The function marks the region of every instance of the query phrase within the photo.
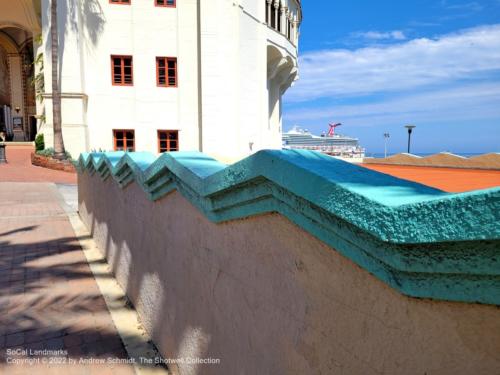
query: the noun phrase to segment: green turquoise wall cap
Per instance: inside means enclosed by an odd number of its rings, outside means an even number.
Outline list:
[[[229,167],[201,153],[195,152],[173,152],[157,157],[149,153],[126,153],[120,152],[81,154],[78,164],[79,173],[98,173],[103,179],[111,176],[122,188],[135,180],[151,200],[156,200],[176,189],[212,221],[221,222],[269,212],[278,212],[349,258],[391,286],[410,296],[470,302],[500,304],[500,188],[495,188],[459,194],[452,194],[420,184],[400,179],[345,162],[312,151],[296,150],[263,150]]]

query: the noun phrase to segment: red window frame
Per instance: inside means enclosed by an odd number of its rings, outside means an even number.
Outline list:
[[[135,151],[135,129],[113,129],[113,143],[114,151],[127,151],[131,152]],[[122,146],[119,146],[118,143],[120,141],[122,142]],[[129,141],[131,142],[131,146],[128,145]],[[131,138],[130,135],[126,133],[131,133]]]
[[[133,56],[129,55],[111,55],[111,72],[112,84],[116,86],[133,86]],[[126,82],[125,68],[129,67],[125,63],[125,59],[130,59],[130,82]],[[115,64],[115,59],[119,59],[120,61],[119,65]],[[115,74],[115,68],[119,68],[120,72],[117,74]]]
[[[131,0],[109,0],[110,5],[111,4],[122,5],[131,5]]]
[[[158,7],[166,7],[175,8],[176,6],[176,0],[155,0],[155,6]],[[162,4],[158,3],[161,2],[160,1],[164,3]],[[169,3],[170,1],[170,5]]]
[[[159,153],[175,151],[179,150],[179,130],[157,130],[158,148]],[[170,135],[175,136],[172,138],[170,138]],[[164,136],[162,139],[162,134]],[[174,145],[171,144],[174,143]]]
[[[177,58],[173,57],[156,57],[156,64],[157,86],[160,87],[178,87],[177,66]],[[173,64],[173,67],[170,65]]]

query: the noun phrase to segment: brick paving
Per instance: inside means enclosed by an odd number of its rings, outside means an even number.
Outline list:
[[[449,192],[462,192],[493,187],[500,186],[500,171],[496,170],[463,169],[455,168],[447,168],[391,165],[373,164],[362,164],[364,167],[404,179],[417,182]]]
[[[134,374],[134,369],[130,364],[117,362],[128,357],[96,282],[66,214],[60,203],[56,185],[47,183],[15,183],[1,182],[0,187],[0,374]],[[56,356],[51,353],[36,352],[44,355],[32,355],[35,350],[60,350],[64,351],[62,355]],[[98,360],[106,360],[106,364],[97,364]],[[29,359],[35,361],[32,365],[24,361]]]
[[[9,145],[7,142],[6,151],[8,164],[0,164],[0,182],[45,182],[68,183],[76,183],[77,179],[76,173],[63,172],[40,167],[32,166],[30,156],[34,150],[34,146],[14,145]]]

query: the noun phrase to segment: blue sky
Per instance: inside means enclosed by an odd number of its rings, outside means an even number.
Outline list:
[[[469,1],[457,0],[415,0],[411,1],[391,0],[340,0],[319,1],[303,0],[304,21],[301,28],[299,80],[286,92],[283,109],[284,130],[298,124],[316,134],[326,131],[328,122],[343,122],[338,132],[357,137],[368,152],[383,152],[383,133],[390,132],[389,153],[406,151],[407,132],[402,126],[409,123],[417,125],[412,136],[412,152],[421,153],[448,151],[459,153],[486,152],[500,152],[500,0]]]

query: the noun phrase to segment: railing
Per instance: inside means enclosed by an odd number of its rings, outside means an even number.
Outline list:
[[[292,10],[292,9],[278,0],[265,0],[266,14],[266,22],[268,26],[286,36],[294,44],[298,36],[298,28],[300,23],[297,12]]]

